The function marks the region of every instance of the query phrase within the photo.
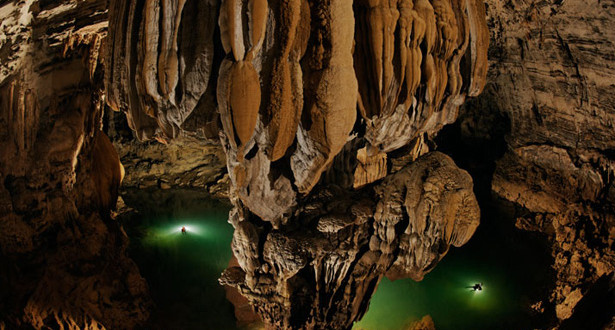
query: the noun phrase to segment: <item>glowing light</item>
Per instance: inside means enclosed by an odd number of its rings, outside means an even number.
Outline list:
[[[478,294],[482,293],[485,288],[485,285],[482,283],[484,282],[475,282],[466,287],[471,290],[474,294]]]
[[[155,245],[173,244],[177,242],[183,242],[188,240],[188,238],[200,238],[198,239],[206,238],[210,233],[210,225],[204,223],[200,223],[197,219],[192,221],[180,222],[176,222],[167,226],[164,226],[149,228],[147,237],[144,240]],[[185,233],[182,233],[182,228],[185,228]]]
[[[200,226],[196,226],[185,224],[183,225],[179,225],[175,227],[172,228],[171,232],[174,233],[182,233],[182,228],[185,228],[187,234],[190,233],[197,234],[201,234],[203,228]]]

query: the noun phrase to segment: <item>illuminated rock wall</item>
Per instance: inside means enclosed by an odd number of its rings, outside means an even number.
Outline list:
[[[611,27],[615,22],[615,5],[607,2],[574,0],[570,1],[513,1],[507,4],[497,1],[486,1],[490,38],[490,65],[485,93],[468,104],[466,112],[460,119],[464,139],[472,141],[504,139],[505,143],[504,155],[497,159],[491,181],[491,189],[495,195],[515,205],[519,211],[516,215],[518,228],[544,233],[552,242],[552,250],[555,288],[543,300],[544,304],[553,304],[556,316],[560,321],[570,318],[583,297],[591,291],[600,277],[610,277],[615,271],[615,190],[614,186],[615,160],[613,153],[615,142],[613,126],[615,119],[615,72],[612,55],[615,49],[615,33]],[[603,328],[598,316],[575,315],[569,328]],[[604,302],[592,302],[594,310],[606,306]],[[615,301],[608,308],[615,309]],[[475,150],[478,144],[470,142]]]

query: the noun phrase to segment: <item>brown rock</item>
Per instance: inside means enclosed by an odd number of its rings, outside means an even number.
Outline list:
[[[0,65],[3,69],[0,79],[0,193],[0,260],[0,300],[1,327],[11,329],[27,327],[38,328],[137,328],[148,318],[151,303],[147,286],[135,265],[126,255],[127,240],[122,230],[110,216],[110,208],[114,206],[122,173],[117,153],[102,131],[103,90],[102,59],[98,56],[107,32],[107,5],[105,1],[67,1],[54,2],[10,1],[0,5],[2,16],[2,24],[15,24],[0,35]],[[5,52],[4,40],[23,44]]]
[[[105,61],[107,66],[105,82],[108,103],[114,110],[121,110],[126,113],[131,128],[135,130],[139,139],[144,140],[156,137],[165,140],[178,137],[185,122],[195,109],[200,109],[198,104],[206,93],[211,75],[214,52],[213,37],[218,5],[212,1],[179,0],[175,1],[149,1],[145,3],[121,1],[111,1],[109,8],[110,13],[109,46]],[[211,117],[214,109],[204,109],[204,117]]]
[[[409,326],[408,330],[435,330],[436,328],[434,323],[433,320],[430,315],[425,315],[421,320],[414,322]]]
[[[449,157],[437,152],[428,154],[397,173],[389,176],[376,186],[367,186],[355,192],[345,191],[334,185],[321,187],[309,196],[294,214],[274,228],[250,221],[251,214],[238,203],[229,218],[236,229],[232,246],[240,267],[228,268],[220,279],[221,283],[236,287],[249,301],[266,324],[278,328],[348,328],[365,313],[369,300],[383,275],[394,278],[409,277],[420,279],[445,255],[451,245],[460,246],[468,240],[478,225],[479,215],[477,203],[472,192],[472,181],[467,173],[457,168]],[[412,220],[400,226],[396,224],[403,218]],[[370,200],[371,196],[377,197],[375,203]]]
[[[573,1],[545,3],[515,1],[505,4],[495,1],[487,1],[487,22],[490,28],[490,68],[487,78],[489,82],[482,95],[469,104],[461,126],[469,137],[480,139],[498,139],[493,133],[501,134],[506,143],[505,154],[497,160],[491,188],[499,196],[517,206],[524,216],[517,220],[519,228],[544,232],[550,238],[554,260],[555,284],[552,292],[541,298],[556,306],[557,317],[561,320],[570,316],[579,300],[603,273],[615,268],[613,249],[607,234],[614,223],[613,204],[609,199],[610,181],[614,166],[611,153],[614,143],[612,126],[614,102],[612,81],[615,76],[609,54],[613,52],[613,33],[606,27],[612,25],[615,7],[608,3]],[[602,264],[591,261],[595,255],[601,255]]]

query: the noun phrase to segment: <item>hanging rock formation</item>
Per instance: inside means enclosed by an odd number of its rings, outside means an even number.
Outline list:
[[[432,139],[442,126],[454,121],[465,96],[479,94],[485,82],[488,37],[482,0],[353,1],[269,0],[110,0],[16,1],[1,1],[0,72],[1,148],[0,159],[0,260],[12,266],[0,269],[0,327],[136,328],[147,318],[150,304],[146,285],[132,261],[125,256],[126,238],[112,216],[124,170],[109,138],[102,130],[104,105],[123,112],[139,140],[182,141],[218,139],[225,153],[233,208],[229,220],[235,228],[232,248],[239,266],[229,268],[220,280],[239,289],[269,326],[300,328],[348,328],[364,314],[381,277],[422,279],[453,246],[465,244],[479,224],[479,214],[470,176],[445,155],[434,151]],[[212,180],[223,181],[224,177],[211,174]],[[169,182],[157,182],[162,189]]]
[[[113,110],[121,110],[126,113],[130,126],[141,140],[156,138],[163,141],[179,136],[186,121],[195,110],[208,119],[215,120],[207,116],[214,115],[206,103],[200,101],[206,93],[214,59],[214,36],[218,6],[217,1],[180,1],[109,1],[110,18],[109,25],[110,44],[105,59],[108,66],[106,71],[105,86],[107,93],[107,102]]]
[[[432,137],[445,125],[453,122],[466,95],[477,96],[485,83],[488,38],[482,0],[392,1],[224,0],[214,7],[194,0],[132,2],[119,0],[111,2],[107,89],[109,105],[127,113],[132,126],[141,138],[170,139],[184,131],[182,122],[195,107],[181,96],[189,95],[202,98],[196,104],[217,104],[222,144],[231,185],[230,197],[235,207],[229,217],[235,229],[232,247],[239,266],[228,268],[220,281],[238,288],[268,324],[284,328],[349,328],[365,311],[381,277],[422,279],[453,246],[461,246],[471,237],[478,224],[479,214],[470,177],[443,154],[429,152]],[[203,63],[200,90],[178,93],[193,83],[176,62]],[[199,15],[198,36],[175,38]],[[212,108],[203,108],[207,118],[214,118]],[[219,35],[211,26],[218,23]],[[202,92],[209,87],[216,93]]]
[[[314,40],[309,46],[306,56],[304,102],[306,107],[304,116],[297,133],[297,147],[291,158],[291,167],[299,193],[307,194],[318,181],[322,173],[349,139],[349,134],[355,123],[357,82],[352,66],[352,36],[354,25],[354,18],[352,14],[351,1],[335,1],[329,3],[325,2],[312,5],[312,28],[310,40]]]
[[[354,58],[360,93],[359,108],[366,125],[365,138],[373,148],[386,153],[400,148],[424,133],[432,135],[456,119],[457,110],[467,95],[473,96],[478,95],[484,86],[487,63],[485,50],[488,46],[488,37],[482,1],[366,1],[354,3],[357,20]]]
[[[391,3],[370,2],[250,1],[233,0],[221,2],[217,20],[211,7],[199,7],[189,1],[163,5],[156,1],[144,3],[112,2],[109,59],[112,68],[107,76],[108,101],[112,107],[122,109],[132,116],[132,125],[143,138],[152,137],[158,129],[166,138],[174,137],[161,114],[189,113],[193,108],[170,109],[167,102],[155,101],[173,94],[163,92],[170,86],[184,86],[182,75],[172,84],[162,78],[161,67],[175,62],[175,49],[185,49],[184,44],[195,43],[201,53],[179,52],[181,60],[208,63],[206,72],[217,71],[216,96],[223,134],[222,140],[227,154],[227,166],[235,192],[249,209],[260,218],[276,225],[296,206],[296,195],[307,195],[317,183],[347,142],[356,137],[350,133],[355,128],[368,153],[363,159],[379,157],[414,142],[424,143],[426,136],[432,136],[444,125],[453,121],[466,95],[477,95],[485,84],[487,35],[482,1],[398,1]],[[208,26],[210,38],[175,38],[174,29],[158,31],[156,21],[173,21],[180,31],[186,23],[178,13],[185,6],[203,14],[201,25]],[[370,166],[376,175],[366,173],[358,182],[358,187],[384,177],[386,161],[381,161],[380,169]],[[209,20],[219,24],[221,49],[215,49]],[[210,69],[212,53],[225,53],[221,63]],[[202,75],[204,86],[212,83],[207,75]],[[357,105],[363,118],[356,122]],[[201,92],[188,94],[210,98]],[[183,104],[176,97],[171,104]],[[141,54],[144,49],[157,54]],[[167,48],[162,40],[171,40]],[[180,120],[172,127],[182,127]]]

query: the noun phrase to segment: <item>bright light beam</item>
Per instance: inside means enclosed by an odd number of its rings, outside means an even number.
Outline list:
[[[187,235],[188,234],[192,234],[201,235],[204,229],[200,226],[191,225],[187,224],[181,224],[171,228],[169,234],[181,234],[182,232],[182,227],[185,227]]]

